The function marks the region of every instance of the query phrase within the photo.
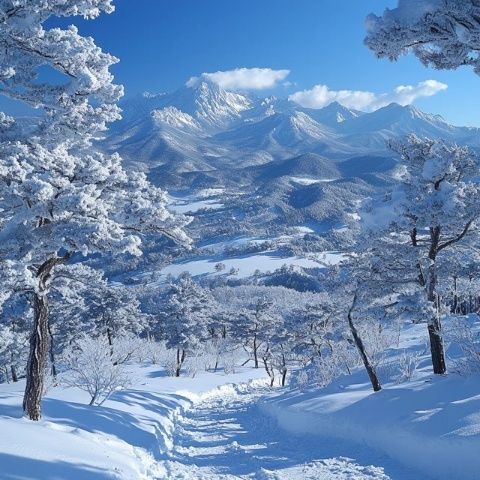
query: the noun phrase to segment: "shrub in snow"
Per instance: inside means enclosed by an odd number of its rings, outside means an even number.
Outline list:
[[[452,323],[449,329],[449,339],[452,343],[459,351],[459,355],[452,359],[454,370],[463,375],[471,375],[480,373],[480,336],[479,325],[474,323],[472,324],[468,319],[462,318],[457,319],[453,318]]]
[[[339,374],[339,369],[338,364],[336,360],[333,356],[326,356],[318,358],[314,363],[315,367],[315,380],[318,385],[322,387],[328,386]]]
[[[306,369],[301,369],[295,377],[295,386],[296,386],[301,389],[305,388],[308,384],[309,379],[308,374],[305,370]],[[293,387],[293,375],[290,382]]]
[[[423,352],[413,352],[404,350],[400,356],[398,360],[397,371],[397,379],[396,379],[398,383],[408,382],[412,380],[417,370],[422,357]]]
[[[63,361],[67,371],[64,375],[63,383],[69,386],[78,388],[88,393],[91,399],[90,405],[102,405],[109,397],[113,393],[117,390],[128,387],[131,383],[131,377],[126,369],[124,364],[118,363],[117,359],[112,353],[107,337],[90,338],[85,335],[63,353]]]
[[[125,364],[131,362],[141,362],[141,360],[144,356],[144,348],[145,342],[139,337],[133,334],[127,334],[116,338],[112,346],[109,340],[110,349],[115,360],[114,360],[116,364]]]
[[[227,374],[235,373],[238,363],[239,365],[241,352],[239,348],[238,348],[233,345],[226,344],[230,346],[221,353],[220,361],[223,366],[224,373]]]
[[[205,370],[211,370],[215,371],[220,367],[224,368],[225,373],[232,373],[235,371],[235,367],[239,359],[238,347],[234,345],[233,341],[231,339],[220,337],[213,338],[205,342],[200,345],[199,355],[202,359]]]
[[[191,354],[187,359],[185,363],[186,372],[189,377],[194,378],[200,370],[204,369],[204,359],[201,353],[197,352],[198,353]]]
[[[139,358],[140,362],[146,361],[163,366],[167,364],[170,357],[171,357],[171,353],[166,347],[165,342],[158,342],[152,339],[143,340],[143,344]]]

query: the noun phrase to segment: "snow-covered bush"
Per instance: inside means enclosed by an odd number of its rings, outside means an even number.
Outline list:
[[[64,385],[78,388],[88,393],[91,399],[90,405],[101,405],[117,390],[128,387],[131,383],[131,376],[123,364],[116,362],[115,354],[112,355],[111,349],[107,338],[103,337],[93,338],[83,336],[63,353],[63,362],[66,369],[63,380]]]
[[[174,352],[170,349],[169,352],[170,356],[166,358],[162,364],[167,374],[172,377],[176,376],[177,368],[177,362],[174,356]]]
[[[239,358],[238,348],[231,339],[219,337],[211,339],[203,343],[200,347],[199,355],[202,359],[205,370],[211,370],[215,371],[220,367],[224,368],[225,373],[233,373]]]
[[[185,365],[187,376],[194,378],[200,370],[205,369],[205,363],[204,358],[201,352],[197,352],[190,355],[185,362],[184,366]]]
[[[139,356],[139,362],[148,361],[153,364],[157,364],[165,367],[167,364],[171,356],[171,352],[166,348],[165,342],[158,342],[152,339],[148,339],[143,341],[143,346],[141,354]]]
[[[479,325],[471,322],[465,318],[453,318],[448,333],[448,338],[459,351],[459,355],[451,359],[454,370],[463,375],[470,375],[480,373],[480,334]]]
[[[325,387],[332,383],[334,379],[338,377],[340,372],[339,366],[336,358],[332,356],[324,356],[319,358],[314,362],[315,368],[315,381],[320,387]]]
[[[308,373],[304,370],[306,369],[301,369],[295,376],[295,384],[298,388],[303,389],[307,386],[309,382],[309,378]],[[293,385],[293,377],[291,380],[291,384]]]
[[[236,368],[240,361],[241,355],[241,350],[234,345],[227,342],[227,347],[221,354],[220,361],[223,368],[225,374],[235,373]]]
[[[115,363],[120,364],[125,364],[131,362],[141,362],[145,354],[144,349],[145,341],[133,334],[129,333],[115,339],[111,348]]]
[[[404,350],[400,356],[398,360],[397,369],[397,377],[396,379],[398,383],[408,382],[413,379],[417,370],[422,357],[422,352],[413,352]]]
[[[373,366],[377,370],[383,366],[387,357],[387,349],[393,346],[398,345],[400,328],[399,330],[398,325],[399,324],[386,327],[380,322],[376,321],[372,321],[361,325],[359,329],[371,362]]]

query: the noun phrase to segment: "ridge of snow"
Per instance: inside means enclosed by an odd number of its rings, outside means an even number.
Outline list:
[[[192,116],[187,113],[183,112],[177,108],[173,106],[169,106],[162,109],[154,110],[150,113],[155,124],[166,124],[173,127],[181,129],[187,129],[200,130],[201,128],[199,124]]]

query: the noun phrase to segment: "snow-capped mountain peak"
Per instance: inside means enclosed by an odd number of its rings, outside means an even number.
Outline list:
[[[200,130],[201,128],[200,124],[190,115],[180,110],[173,106],[169,106],[162,109],[156,109],[151,112],[152,119],[157,126],[168,125],[175,128],[184,129]]]
[[[349,109],[337,102],[333,102],[322,109],[316,110],[306,110],[310,116],[314,118],[318,122],[328,126],[334,127],[344,122],[358,117],[364,114],[363,113],[355,110]]]
[[[207,127],[224,127],[233,121],[238,119],[241,113],[252,108],[252,101],[247,97],[241,94],[227,91],[222,88],[213,82],[203,79],[181,89],[169,96],[169,103],[180,110],[190,115]]]

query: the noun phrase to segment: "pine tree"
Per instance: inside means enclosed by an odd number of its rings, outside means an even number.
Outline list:
[[[480,75],[480,60],[478,53],[480,46],[480,5],[477,0],[440,0],[435,2],[428,0],[399,0],[398,8],[392,9],[387,9],[381,17],[372,14],[367,18],[368,32],[366,43],[378,56],[396,60],[400,55],[412,52],[420,59],[423,64],[439,69],[456,69],[462,66],[471,65],[476,73]]]
[[[183,274],[171,283],[166,294],[166,304],[161,316],[164,322],[164,330],[168,348],[176,349],[176,359],[175,376],[180,376],[182,367],[188,355],[195,352],[199,347],[201,343],[206,341],[210,337],[209,324],[215,313],[217,306],[209,291],[194,282],[190,275]]]
[[[448,145],[442,142],[420,139],[412,135],[407,143],[392,144],[392,148],[400,154],[404,163],[402,171],[398,172],[400,183],[381,206],[374,209],[372,218],[377,217],[374,222],[386,223],[388,226],[382,247],[376,254],[385,261],[382,267],[387,283],[393,285],[413,285],[424,294],[416,301],[427,318],[433,368],[435,374],[444,374],[446,370],[442,325],[442,308],[439,287],[439,263],[445,255],[466,243],[470,236],[477,228],[477,223],[480,213],[480,186],[475,179],[480,173],[476,156],[466,148]]]
[[[85,18],[96,18],[101,12],[112,13],[112,0],[5,0],[0,3],[0,43],[6,47],[0,50],[0,88],[2,94],[40,110],[42,114],[35,124],[26,129],[3,113],[0,120],[0,253],[2,258],[17,262],[28,270],[33,300],[34,319],[31,337],[24,403],[24,411],[31,420],[38,420],[41,416],[41,403],[45,365],[48,357],[49,320],[49,289],[57,267],[69,261],[76,252],[86,255],[95,252],[128,252],[135,255],[140,254],[141,234],[158,232],[182,242],[187,240],[181,229],[182,222],[166,210],[167,199],[164,192],[151,186],[143,174],[127,174],[123,169],[119,155],[105,155],[95,150],[93,143],[109,122],[121,117],[116,103],[123,94],[122,87],[114,84],[109,68],[118,60],[97,47],[92,38],[82,37],[74,26],[66,28],[46,28],[45,23],[52,17],[79,15]],[[52,84],[42,82],[41,72],[47,66],[64,76],[65,82]]]

